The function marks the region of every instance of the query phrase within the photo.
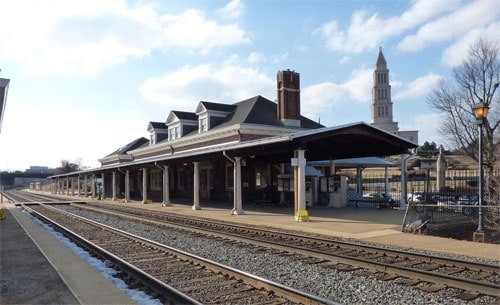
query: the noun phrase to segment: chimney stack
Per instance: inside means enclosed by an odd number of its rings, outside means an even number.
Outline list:
[[[277,76],[277,88],[278,94],[277,115],[284,125],[300,127],[300,76],[298,72],[288,70],[284,71],[278,71]]]

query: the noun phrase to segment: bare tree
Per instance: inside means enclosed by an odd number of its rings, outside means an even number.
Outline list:
[[[81,170],[81,160],[75,160],[73,163],[67,160],[61,160],[61,165],[55,169],[54,174],[58,175],[61,174],[69,173]]]
[[[490,109],[487,119],[484,123],[483,130],[483,163],[488,173],[492,173],[499,158],[499,154],[494,152],[498,149],[498,132],[500,121],[500,96],[497,90],[500,79],[500,67],[499,48],[494,42],[480,39],[470,46],[468,57],[459,67],[453,69],[453,82],[442,80],[438,86],[427,98],[429,105],[444,114],[444,118],[438,128],[440,133],[446,138],[447,144],[478,161],[478,139],[479,133],[472,110],[473,106],[478,103],[485,103]]]

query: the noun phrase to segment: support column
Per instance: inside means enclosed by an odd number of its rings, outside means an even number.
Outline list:
[[[407,172],[407,162],[410,156],[408,154],[405,154],[401,155],[401,195],[400,210],[406,210],[407,206],[407,177],[408,179]]]
[[[299,149],[294,152],[295,159],[294,157],[291,162],[294,167],[294,182],[295,190],[294,188],[295,211],[295,221],[309,221],[309,216],[308,212],[306,208],[305,193],[306,188],[305,181],[305,174],[306,160],[304,156],[306,151],[303,149]]]
[[[70,188],[69,183],[69,176],[67,176],[66,179],[66,195],[69,195]]]
[[[104,200],[106,198],[105,193],[106,195],[105,181],[105,177],[104,173],[101,174],[102,184],[102,192],[101,197],[102,195],[101,199]]]
[[[114,170],[112,173],[112,200],[116,200],[117,199],[116,196],[116,173]]]
[[[81,184],[80,175],[78,175],[77,178],[77,192],[79,198],[81,195]]]
[[[193,197],[193,201],[194,203],[192,209],[195,210],[200,210],[201,208],[199,204],[199,193],[200,189],[199,184],[199,162],[193,162],[194,170],[193,192],[194,192]]]
[[[88,196],[87,183],[88,185],[87,175],[85,175],[84,178],[84,187],[83,185],[84,191],[84,197],[87,197]]]
[[[142,197],[143,195],[142,203],[145,204],[146,204],[148,199],[147,198],[147,178],[148,172],[147,168],[143,168],[143,175],[142,192],[143,192]]]
[[[74,185],[75,183],[75,179],[73,176],[71,179],[71,195],[73,196],[76,194],[74,193],[75,189]]]
[[[170,188],[169,183],[169,166],[167,165],[166,164],[163,168],[163,199],[162,206],[172,206],[169,195]]]
[[[234,187],[233,189],[234,193],[233,195],[234,201],[234,205],[233,209],[231,213],[233,215],[240,215],[245,214],[243,209],[242,206],[242,195],[241,172],[241,157],[234,157],[234,161],[235,160],[233,164],[234,168],[234,184],[233,182]]]
[[[335,160],[330,160],[330,170],[329,168],[330,173],[329,176],[334,176],[335,174]]]
[[[304,156],[305,154],[305,150],[299,148],[298,153],[298,209],[301,210],[306,210],[305,193],[306,188],[305,185],[305,174],[306,160]]]
[[[96,196],[96,186],[97,180],[96,182],[96,177],[97,176],[93,175],[91,181],[91,189],[92,197],[95,198]]]
[[[384,176],[384,191],[386,195],[388,194],[389,190],[389,180],[388,171],[388,167],[385,167]]]
[[[362,174],[363,168],[359,166],[356,168],[357,172],[357,190],[358,194],[362,196],[363,195],[362,182]]]
[[[332,177],[335,175],[335,160],[330,160],[329,175],[326,175]],[[328,193],[329,198],[329,202],[328,205],[331,206],[335,206],[335,195],[333,192],[329,192],[331,193]],[[340,188],[338,191],[340,192]],[[331,178],[326,178],[329,179]],[[328,180],[327,183],[328,185]]]
[[[124,200],[126,203],[130,202],[130,172],[131,171],[127,170],[125,172],[125,189]]]

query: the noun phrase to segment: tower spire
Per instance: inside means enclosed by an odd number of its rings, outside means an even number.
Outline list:
[[[372,103],[371,108],[371,124],[390,132],[397,133],[399,128],[398,123],[393,121],[393,104],[391,100],[391,88],[389,80],[389,70],[387,67],[387,63],[382,51],[382,47],[379,47],[379,51],[373,75]]]

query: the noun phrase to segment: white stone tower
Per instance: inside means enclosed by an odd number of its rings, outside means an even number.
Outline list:
[[[380,47],[378,56],[373,75],[372,103],[371,108],[371,124],[392,133],[397,134],[399,129],[398,123],[393,121],[393,104],[391,100],[391,87],[389,83],[389,71],[387,67],[387,63],[382,52],[382,48]]]

